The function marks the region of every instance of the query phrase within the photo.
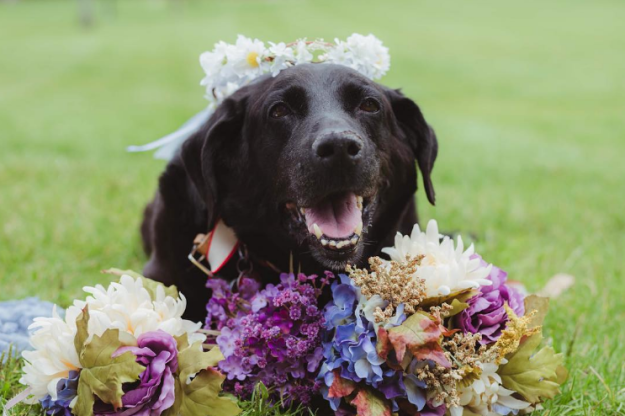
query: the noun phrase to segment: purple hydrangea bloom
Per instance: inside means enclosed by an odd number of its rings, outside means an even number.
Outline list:
[[[494,283],[490,286],[481,286],[479,294],[468,300],[469,307],[458,314],[455,318],[455,322],[458,328],[465,332],[476,333],[480,333],[482,336],[481,344],[489,344],[495,342],[501,334],[501,330],[505,328],[508,317],[503,304],[508,303],[509,307],[519,316],[524,315],[524,298],[517,290],[506,284],[507,276],[506,272],[492,265],[492,270],[490,274],[487,278]],[[479,257],[484,267],[488,264]]]
[[[109,405],[99,402],[94,407],[94,415],[133,415],[146,416],[159,415],[165,410],[171,407],[174,402],[174,373],[178,370],[177,349],[177,344],[174,338],[166,332],[159,330],[142,334],[137,338],[138,346],[120,347],[113,356],[117,356],[129,351],[136,355],[136,361],[147,368],[140,375],[139,382],[131,384],[124,385],[124,394],[122,398],[123,408],[116,411]]]
[[[60,380],[57,384],[57,398],[53,400],[49,394],[43,399],[40,400],[41,404],[47,415],[62,416],[72,416],[71,410],[69,406],[72,401],[77,395],[77,391],[79,376],[79,371],[70,371],[68,378]]]
[[[213,289],[213,295],[207,306],[209,313],[206,323],[206,328],[219,329],[221,333],[216,340],[225,358],[218,366],[225,376],[224,389],[244,399],[249,398],[258,382],[276,388],[272,399],[277,400],[282,397],[287,405],[294,400],[307,404],[320,385],[316,377],[323,354],[321,346],[321,329],[324,322],[323,314],[317,305],[321,289],[316,287],[317,276],[283,274],[279,285],[270,284],[258,293],[259,284],[250,278],[243,278],[237,293],[233,292],[225,281],[212,278],[208,285]],[[322,286],[329,276],[322,279]]]

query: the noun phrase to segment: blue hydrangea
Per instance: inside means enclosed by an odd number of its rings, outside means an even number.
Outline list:
[[[340,282],[336,281],[331,285],[332,299],[325,309],[324,314],[326,322],[324,327],[323,344],[324,363],[320,371],[319,378],[323,380],[321,391],[325,399],[329,401],[332,408],[337,411],[341,403],[341,398],[329,398],[328,393],[334,379],[334,371],[339,369],[341,377],[359,383],[364,383],[383,393],[385,397],[391,401],[394,411],[399,410],[395,399],[406,398],[420,410],[424,408],[426,401],[423,391],[425,384],[413,376],[405,376],[403,372],[392,370],[376,352],[377,337],[375,324],[367,319],[363,311],[364,298],[348,276],[340,274]],[[392,325],[399,325],[406,319],[401,306],[394,317],[390,321]]]

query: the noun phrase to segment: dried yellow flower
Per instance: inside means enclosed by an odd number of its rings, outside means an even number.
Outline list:
[[[350,277],[361,290],[362,294],[369,299],[376,294],[389,303],[384,309],[376,308],[374,315],[376,322],[381,322],[392,317],[396,309],[400,304],[404,303],[404,313],[408,316],[415,313],[420,303],[425,297],[425,281],[414,277],[416,271],[423,256],[409,258],[404,264],[393,261],[387,262],[378,257],[369,258],[371,272],[348,265],[346,269]]]
[[[491,349],[493,353],[497,353],[494,359],[495,363],[499,365],[504,357],[508,354],[517,350],[521,340],[525,336],[530,336],[541,331],[541,326],[531,327],[532,321],[536,312],[535,310],[522,317],[518,317],[512,309],[506,303],[504,307],[508,316],[508,321],[506,325],[506,329],[502,329],[502,334]]]

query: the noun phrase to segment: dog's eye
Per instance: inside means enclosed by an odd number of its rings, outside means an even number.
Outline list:
[[[286,104],[282,103],[277,103],[272,107],[270,111],[270,115],[272,118],[276,118],[276,119],[284,117],[291,114],[291,110],[290,109]]]
[[[371,113],[375,113],[379,111],[380,109],[380,105],[378,101],[372,98],[367,98],[361,102],[360,107],[359,105],[360,110]]]

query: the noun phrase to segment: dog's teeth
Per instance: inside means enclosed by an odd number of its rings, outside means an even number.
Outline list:
[[[300,208],[300,211],[302,215],[305,215],[305,208]]]
[[[317,224],[318,223],[314,223],[313,225],[313,229],[315,234],[318,239],[322,239],[321,238],[323,234],[323,233],[320,228]]]
[[[321,243],[323,246],[327,246],[328,244],[328,240],[324,239],[321,239]]]
[[[362,211],[363,207],[363,197],[361,196],[357,196],[357,205],[358,209]]]
[[[329,246],[333,247],[337,247],[337,242],[334,240],[330,240],[329,242]]]
[[[346,245],[347,241],[345,240],[338,242],[336,247],[339,249],[340,249]]]
[[[362,232],[363,224],[362,220],[361,220],[358,225],[354,231],[354,233],[358,236],[360,236]]]
[[[350,241],[352,245],[356,245],[358,241],[358,237],[356,236],[354,236]]]

